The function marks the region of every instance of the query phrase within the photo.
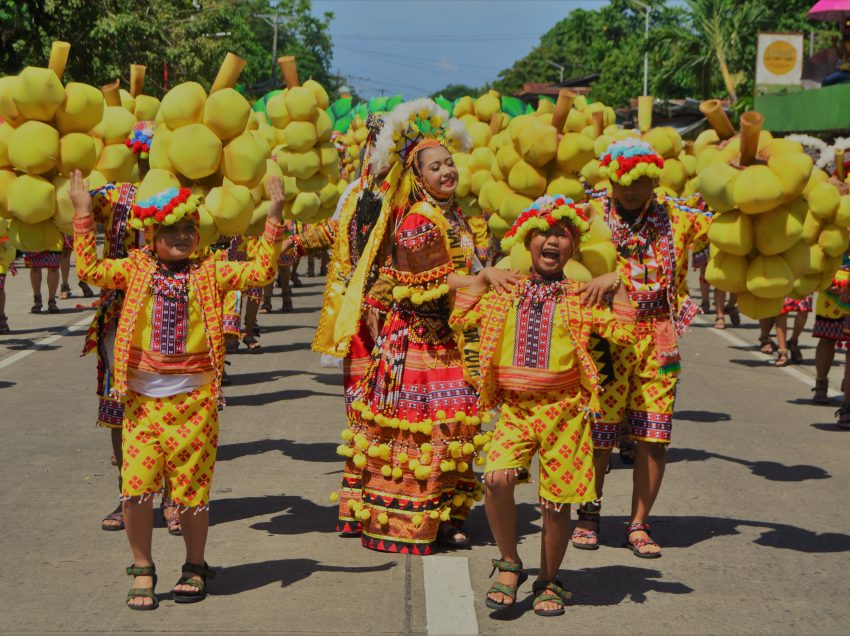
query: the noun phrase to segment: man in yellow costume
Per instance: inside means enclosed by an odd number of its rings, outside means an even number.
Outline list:
[[[650,538],[651,527],[647,520],[660,488],[666,463],[666,448],[670,442],[677,377],[681,367],[677,340],[699,312],[699,306],[689,297],[686,280],[689,246],[704,237],[708,227],[708,216],[654,194],[654,188],[663,168],[663,159],[645,142],[633,138],[613,143],[600,158],[600,171],[612,183],[612,193],[590,203],[608,225],[619,256],[616,271],[596,278],[583,288],[583,302],[600,304],[625,285],[630,300],[629,304],[614,303],[614,310],[622,319],[635,323],[639,338],[636,344],[627,346],[611,345],[615,376],[601,397],[602,416],[592,427],[598,501],[580,506],[578,526],[573,534],[573,546],[582,549],[597,549],[599,544],[598,533],[605,471],[622,423],[636,444],[636,453],[631,517],[627,530],[627,545],[640,559],[661,557],[661,547]]]

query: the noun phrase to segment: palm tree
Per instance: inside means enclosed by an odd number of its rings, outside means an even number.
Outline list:
[[[735,102],[738,98],[736,89],[742,78],[743,71],[734,72],[730,67],[732,60],[737,60],[740,56],[745,37],[758,28],[766,15],[764,7],[758,3],[740,2],[736,0],[685,0],[689,23],[673,28],[664,28],[655,33],[649,42],[651,47],[653,43],[667,45],[673,51],[669,62],[661,72],[659,79],[663,81],[682,71],[694,72],[706,97],[717,84],[717,73],[731,101]]]

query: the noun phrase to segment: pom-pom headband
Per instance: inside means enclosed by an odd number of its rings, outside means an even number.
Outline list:
[[[154,134],[155,122],[151,121],[139,121],[134,126],[129,137],[125,141],[125,145],[131,149],[135,155],[137,155],[145,161],[148,157]]]
[[[130,225],[134,228],[140,230],[158,225],[173,225],[188,215],[195,223],[199,222],[198,206],[202,197],[193,194],[189,188],[169,188],[134,205]]]
[[[523,245],[530,232],[537,231],[546,232],[559,221],[566,223],[572,234],[574,241],[585,242],[590,225],[584,209],[576,206],[571,199],[561,195],[547,196],[539,198],[521,214],[501,241],[501,247],[504,252],[509,252],[514,245]]]
[[[449,118],[448,113],[427,97],[400,104],[390,113],[383,116],[383,126],[377,136],[374,150],[370,158],[372,170],[376,175],[396,161],[406,164],[414,149],[425,139],[437,140],[452,153],[467,152],[471,145],[471,139],[463,124],[458,120]]]
[[[621,185],[628,186],[642,177],[647,177],[656,180],[660,178],[664,162],[663,158],[646,142],[632,138],[612,143],[600,158],[599,174],[613,182]]]

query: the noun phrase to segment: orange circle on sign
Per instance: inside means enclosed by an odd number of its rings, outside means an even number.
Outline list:
[[[767,70],[774,75],[784,75],[790,72],[795,68],[797,60],[797,49],[786,41],[775,41],[765,49],[763,57],[764,64]]]

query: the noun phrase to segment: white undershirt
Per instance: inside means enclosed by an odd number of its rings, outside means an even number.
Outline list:
[[[211,383],[215,376],[213,371],[208,371],[190,374],[163,374],[139,370],[140,369],[128,368],[127,384],[129,389],[136,393],[150,397],[158,398],[167,397],[183,393],[187,393]]]

